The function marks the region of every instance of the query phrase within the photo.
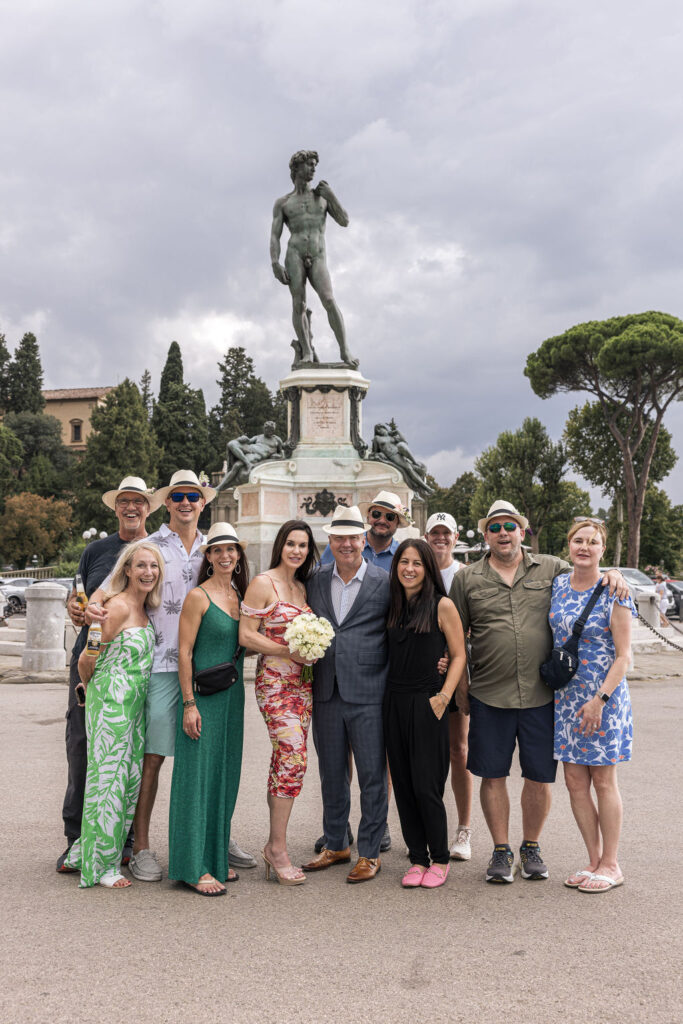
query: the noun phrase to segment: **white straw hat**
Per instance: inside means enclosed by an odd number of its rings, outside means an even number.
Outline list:
[[[369,525],[363,521],[363,517],[358,506],[347,507],[339,504],[334,511],[331,524],[322,526],[323,531],[330,535],[345,536],[363,534],[370,529]]]
[[[380,491],[372,501],[359,503],[359,507],[363,515],[367,516],[371,508],[376,507],[394,512],[398,517],[400,526],[404,527],[410,525],[405,509],[398,495],[392,492],[384,491]]]
[[[478,521],[478,527],[480,533],[485,533],[490,520],[497,517],[506,516],[516,521],[524,533],[529,525],[528,519],[515,509],[511,502],[503,500],[497,500],[491,505],[486,516]]]
[[[160,499],[160,504],[164,502],[169,494],[180,487],[196,489],[202,494],[207,505],[216,497],[217,491],[213,488],[201,484],[198,478],[194,472],[190,470],[180,470],[175,472],[171,478],[169,486],[158,489],[154,495]]]
[[[157,495],[150,490],[143,479],[135,476],[127,476],[121,482],[118,489],[109,490],[102,495],[102,502],[110,509],[115,510],[115,506],[116,500],[121,493],[132,493],[139,494],[146,499],[151,513],[161,506],[161,501],[157,499]]]
[[[247,542],[239,539],[233,526],[227,522],[223,521],[219,521],[212,524],[208,532],[206,542],[200,546],[200,552],[205,553],[209,547],[220,544],[234,544],[239,546],[244,550],[247,546]]]

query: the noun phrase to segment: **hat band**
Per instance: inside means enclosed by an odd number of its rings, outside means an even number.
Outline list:
[[[140,488],[133,486],[128,486],[124,487],[120,487],[116,493],[117,497],[122,493],[133,492],[142,494],[149,497],[148,492],[147,492]]]
[[[331,521],[330,528],[338,526],[351,526],[359,528],[363,532],[365,532],[364,524],[356,520],[344,519],[339,519]]]
[[[181,481],[176,481],[169,485],[169,489],[174,489],[180,486],[189,486],[201,489],[203,489],[202,485],[198,481],[186,480]]]
[[[370,503],[369,508],[375,507],[377,506],[389,509],[393,511],[398,512],[399,507],[383,501],[374,501]]]
[[[510,509],[501,509],[489,514],[486,518],[487,523],[491,519],[506,515],[518,518],[519,519],[523,518],[522,514],[514,510]]]
[[[228,542],[236,544],[240,544],[239,539],[234,535],[221,535],[219,536],[207,541],[206,546],[207,548],[214,545],[225,542]]]

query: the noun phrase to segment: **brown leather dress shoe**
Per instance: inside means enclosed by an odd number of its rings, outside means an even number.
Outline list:
[[[345,863],[350,861],[350,848],[348,847],[340,851],[334,851],[330,850],[325,847],[318,856],[311,861],[301,866],[304,871],[312,871],[323,870],[337,863]]]
[[[372,879],[379,871],[381,867],[381,862],[379,857],[371,859],[370,858],[360,857],[356,864],[347,877],[347,882],[352,883],[357,883]]]

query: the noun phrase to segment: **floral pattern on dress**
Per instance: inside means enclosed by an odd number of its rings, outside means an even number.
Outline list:
[[[240,612],[249,617],[262,619],[258,630],[269,639],[284,646],[283,656],[258,654],[255,688],[257,702],[267,727],[272,748],[268,779],[268,790],[271,795],[292,799],[300,793],[307,764],[307,741],[312,709],[312,683],[301,681],[302,666],[292,660],[283,636],[288,624],[303,612],[312,612],[307,604],[302,608],[279,599],[265,609],[254,609],[242,603]]]
[[[629,607],[634,617],[638,615],[631,597],[619,600],[605,588],[590,614],[579,642],[579,669],[568,685],[555,693],[554,758],[559,761],[594,766],[617,764],[631,759],[633,730],[631,704],[628,686],[624,677],[603,708],[601,727],[591,737],[580,733],[577,715],[580,708],[600,690],[616,655],[610,624],[614,603]],[[568,575],[562,574],[553,581],[549,620],[555,647],[562,646],[570,636],[574,624],[589,600],[593,587],[586,591],[576,591],[571,588]]]

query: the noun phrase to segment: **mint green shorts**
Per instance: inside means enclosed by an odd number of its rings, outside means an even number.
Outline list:
[[[148,687],[145,712],[146,726],[145,753],[166,756],[174,756],[175,737],[177,721],[177,707],[181,692],[178,672],[163,672],[161,673],[152,673]]]

